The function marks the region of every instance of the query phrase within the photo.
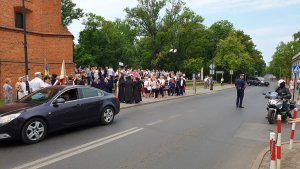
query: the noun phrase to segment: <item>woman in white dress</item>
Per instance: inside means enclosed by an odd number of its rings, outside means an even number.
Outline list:
[[[26,92],[26,87],[25,78],[23,77],[19,77],[15,87],[16,87],[17,93],[17,100],[19,100],[28,94]]]

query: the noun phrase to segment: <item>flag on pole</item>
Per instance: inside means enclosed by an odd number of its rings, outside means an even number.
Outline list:
[[[48,76],[49,76],[49,68],[47,63],[45,66],[45,74],[43,75]]]
[[[64,84],[66,77],[66,71],[65,66],[65,62],[63,59],[61,70],[60,79],[62,84]]]

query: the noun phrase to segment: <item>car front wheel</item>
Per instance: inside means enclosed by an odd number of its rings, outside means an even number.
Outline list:
[[[107,107],[105,107],[102,112],[101,115],[101,124],[104,125],[111,124],[113,122],[115,113],[113,108],[109,106]]]
[[[47,131],[47,126],[45,122],[42,119],[38,118],[33,118],[26,122],[26,123],[22,129],[21,134],[21,141],[26,144],[31,144],[39,142],[44,139]]]

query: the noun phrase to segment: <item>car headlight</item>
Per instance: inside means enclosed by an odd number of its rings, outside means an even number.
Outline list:
[[[14,113],[16,114],[11,114],[0,117],[0,124],[3,124],[1,125],[6,124],[17,118],[17,117],[21,115],[21,113]]]

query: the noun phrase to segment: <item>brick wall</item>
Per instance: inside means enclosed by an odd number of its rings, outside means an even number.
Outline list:
[[[49,70],[51,74],[60,74],[62,60],[65,60],[66,64],[67,74],[72,74],[74,69],[73,62],[73,36],[61,23],[61,0],[26,0],[27,22],[27,38],[29,70],[29,77],[31,80],[35,71],[44,72],[46,61],[49,65]],[[24,50],[23,42],[24,40],[23,29],[15,28],[15,11],[22,11],[22,0],[1,0],[0,11],[1,11],[0,20],[0,87],[2,88],[4,79],[8,77],[12,78],[12,86],[14,87],[18,77],[25,75]],[[3,97],[2,90],[1,88],[0,93],[1,98]]]

